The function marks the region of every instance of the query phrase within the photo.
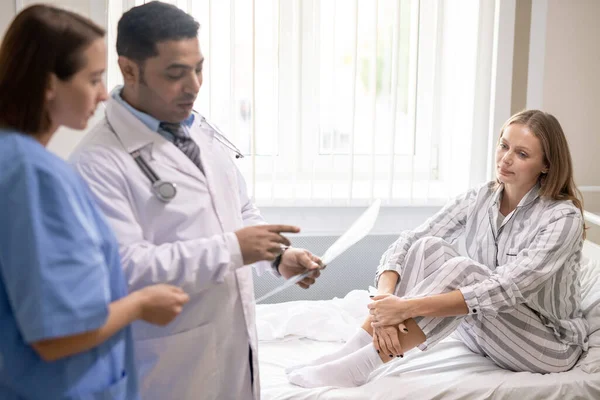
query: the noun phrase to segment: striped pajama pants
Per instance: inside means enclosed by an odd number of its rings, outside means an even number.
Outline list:
[[[524,304],[520,304],[508,313],[499,313],[493,318],[480,314],[475,314],[453,317],[416,317],[415,320],[426,336],[426,342],[419,346],[420,350],[425,350],[454,332],[471,351],[487,356],[497,365],[507,370],[543,373],[566,371],[573,367],[583,352],[579,346],[562,343],[554,334],[552,328],[545,326],[536,313]],[[415,298],[444,293],[487,279],[493,273],[489,268],[468,258],[460,256],[449,244],[440,238],[426,237],[415,242],[407,253],[404,264],[399,268],[400,278],[395,294],[404,298]]]

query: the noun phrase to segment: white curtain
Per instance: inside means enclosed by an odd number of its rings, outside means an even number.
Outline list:
[[[195,108],[216,124],[247,156],[237,163],[247,181],[249,190],[259,205],[295,206],[364,205],[379,197],[385,205],[433,205],[485,179],[490,138],[490,105],[496,8],[492,1],[408,0],[185,0],[171,2],[194,16],[201,24],[200,36],[201,48],[205,56],[204,81]],[[114,52],[116,24],[124,10],[145,2],[141,0],[108,0],[109,66],[108,83],[111,87],[121,82]]]

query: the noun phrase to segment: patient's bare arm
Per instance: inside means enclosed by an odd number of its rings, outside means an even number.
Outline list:
[[[422,331],[415,322],[413,318],[418,316],[429,317],[447,317],[467,314],[468,310],[464,299],[459,289],[451,292],[412,299],[405,299],[389,294],[375,296],[373,302],[368,305],[371,317],[374,321],[371,325],[373,329],[374,344],[377,349],[383,348],[386,352],[383,356],[379,353],[383,361],[387,361],[385,355],[391,358],[394,354],[398,355],[398,345],[402,347],[402,351],[407,351],[421,343],[426,339]],[[389,327],[394,328],[399,325],[400,330],[398,336],[398,340],[389,336],[395,336],[396,330]],[[385,337],[384,343],[378,336]],[[405,335],[402,335],[403,328],[406,328]],[[391,352],[392,348],[396,353]]]
[[[362,328],[370,334],[373,338],[373,343],[379,354],[382,361],[386,362],[395,357],[402,357],[405,352],[417,346],[425,341],[425,336],[414,320],[410,319],[405,321],[404,325],[396,326],[391,326],[379,328],[375,331],[371,325],[372,321],[370,314],[362,324]],[[383,272],[379,279],[377,287],[379,294],[393,294],[400,277],[396,271],[391,270]]]
[[[390,270],[383,272],[380,276],[377,286],[378,294],[393,294],[396,286],[399,280],[399,274],[395,271]]]
[[[402,347],[398,339],[399,331],[398,327],[390,327],[386,329],[380,329],[377,335],[375,334],[371,324],[373,322],[370,314],[363,323],[361,327],[373,337],[373,343],[375,347],[380,354],[385,353],[388,359],[394,355],[399,356],[403,354]],[[377,284],[378,294],[392,294],[395,292],[395,288],[399,280],[399,274],[395,271],[389,270],[382,273],[380,276]]]

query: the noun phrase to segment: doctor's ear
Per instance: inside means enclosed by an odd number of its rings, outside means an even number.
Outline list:
[[[140,70],[138,64],[134,61],[128,58],[119,55],[118,60],[118,64],[120,68],[123,78],[126,83],[137,83],[139,78],[138,76]]]

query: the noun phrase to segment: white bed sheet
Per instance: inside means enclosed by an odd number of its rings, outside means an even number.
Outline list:
[[[409,353],[402,359],[395,360],[374,371],[367,384],[358,388],[345,389],[329,387],[314,389],[305,389],[289,384],[283,371],[286,367],[309,361],[338,348],[355,331],[366,314],[368,299],[367,291],[352,291],[345,298],[325,301],[303,301],[257,306],[257,317],[260,343],[259,348],[262,395],[263,400],[302,399],[344,400],[361,399],[505,399],[600,399],[600,373],[586,373],[578,366],[569,372],[542,375],[525,372],[518,373],[502,370],[486,358],[471,352],[459,340],[448,338],[435,347],[425,352],[415,351]]]

